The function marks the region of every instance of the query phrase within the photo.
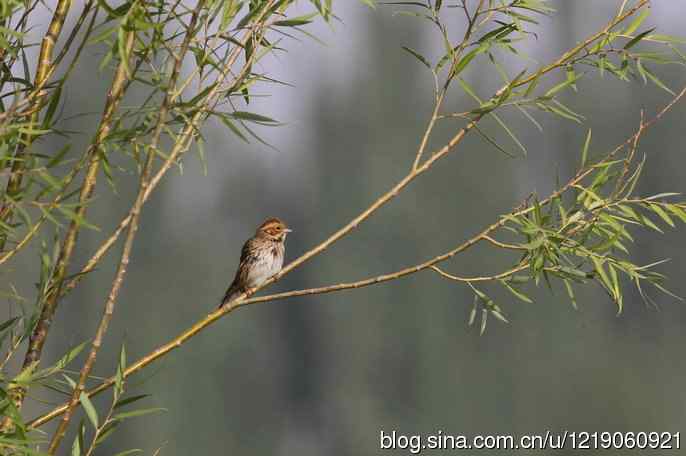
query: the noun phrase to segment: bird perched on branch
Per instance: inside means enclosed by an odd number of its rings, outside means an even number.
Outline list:
[[[257,229],[254,237],[246,241],[242,249],[239,265],[234,279],[227,290],[220,306],[224,306],[242,294],[249,292],[254,288],[262,284],[281,270],[283,265],[285,250],[285,241],[287,234],[292,231],[279,218],[270,218],[263,222]]]

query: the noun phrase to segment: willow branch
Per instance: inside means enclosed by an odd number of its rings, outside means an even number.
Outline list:
[[[481,241],[492,241],[491,234],[507,222],[507,218],[503,217],[450,251],[419,264],[394,272],[354,282],[342,283],[323,287],[298,290],[258,297],[253,297],[243,294],[229,304],[214,311],[170,341],[130,365],[123,373],[124,379],[133,374],[179,347],[226,314],[246,305],[300,296],[322,294],[364,287],[401,278],[429,268],[454,256],[470,248]],[[481,117],[480,114],[454,135],[447,144],[435,152],[420,166],[412,170],[394,186],[348,223],[319,244],[289,264],[279,273],[254,290],[253,293],[271,284],[312,258],[326,250],[334,243],[351,232],[360,224],[395,197],[415,179],[428,170],[439,160],[444,157],[460,143],[468,132],[474,128]],[[593,165],[581,170],[564,185],[538,204],[544,205],[565,193],[595,170]],[[646,4],[648,0],[643,0],[636,7],[611,21],[604,30],[596,34],[575,48],[578,53],[586,44],[594,41]],[[63,405],[31,421],[29,425],[33,427],[39,426],[61,415],[67,409],[67,405]],[[564,64],[572,53],[567,52],[552,65],[548,65],[527,79],[530,83],[535,78]],[[649,122],[645,123],[644,130],[649,127],[677,103],[686,92],[685,89],[666,106]],[[90,396],[102,392],[114,384],[114,378],[110,378],[85,394]],[[636,133],[608,154],[604,160],[609,160],[618,153],[640,133]],[[534,207],[526,207],[512,212],[513,216],[525,215],[533,211]],[[502,88],[497,92],[502,93],[506,90],[523,84],[521,80]]]
[[[600,31],[592,35],[573,48],[566,52],[554,62],[542,68],[537,72],[517,82],[512,88],[520,87],[529,83],[541,76],[567,64],[574,56],[583,50],[588,46],[606,35],[619,24],[649,4],[651,0],[640,0],[636,5],[620,14],[614,18]]]
[[[502,242],[495,239],[488,235],[486,235],[482,238],[497,247],[504,249],[521,251],[522,250],[528,250],[524,247],[519,245]]]
[[[5,252],[0,255],[0,265],[11,259],[17,253],[28,244],[38,231],[42,225],[48,218],[50,212],[57,207],[68,193],[68,189],[73,181],[87,161],[83,159],[72,168],[68,174],[62,181],[62,190],[53,200],[44,211],[43,216],[34,224],[30,227],[23,237],[12,249]],[[80,43],[70,64],[59,86],[63,86],[67,79],[69,74],[74,68],[83,50],[93,28],[97,15],[97,7],[88,25],[85,35]],[[49,71],[48,79],[56,67],[66,53],[66,50],[77,34],[73,30],[64,48]],[[88,13],[92,7],[93,0],[89,0],[77,22],[75,29],[79,29],[86,18]],[[31,108],[37,110],[43,108],[40,103]],[[23,101],[30,101],[30,97]],[[41,87],[36,93],[42,91]],[[2,117],[0,114],[0,121]]]
[[[412,166],[412,170],[416,170],[419,166],[423,155],[428,145],[428,142],[436,123],[439,119],[439,114],[449,87],[449,84],[453,76],[449,75],[445,83],[436,97],[434,108],[431,115],[428,126],[425,130],[419,146]],[[461,43],[458,49],[453,56],[454,62],[457,62],[466,48],[470,38],[475,31],[474,24],[478,16],[485,0],[481,0],[472,18],[465,8],[465,15],[467,16],[468,24]],[[435,70],[432,70],[436,79],[437,77]],[[440,25],[442,32],[445,33],[442,25]]]
[[[430,269],[436,272],[441,276],[447,279],[454,281],[465,283],[482,282],[498,280],[506,278],[529,267],[529,263],[524,263],[495,275],[472,277],[462,277],[451,274],[444,271],[437,266],[430,266]]]
[[[186,129],[181,135],[163,163],[151,180],[144,194],[144,200],[146,202],[164,176],[184,153],[188,150],[192,138],[197,128],[197,124],[200,118],[211,110],[207,109],[200,109],[188,124]],[[94,270],[97,265],[108,252],[131,222],[131,215],[130,210],[109,237],[102,243],[80,271],[64,286],[63,295],[74,289],[83,278],[90,272]],[[234,65],[245,45],[251,38],[257,28],[253,27],[246,31],[226,60],[217,83],[225,81],[229,75],[229,69]],[[237,86],[244,79],[258,54],[254,52],[249,61],[244,63],[241,69],[230,85]],[[189,83],[188,78],[172,95],[172,100],[180,96],[183,90]],[[212,91],[213,97],[216,91]]]
[[[187,32],[178,55],[174,55],[175,61],[169,83],[169,88],[162,102],[156,126],[148,148],[145,164],[141,174],[138,193],[131,211],[131,220],[117,269],[96,334],[91,345],[91,349],[79,375],[79,379],[74,389],[68,406],[58,427],[53,436],[48,449],[48,454],[53,455],[57,450],[66,432],[74,410],[85,388],[85,384],[95,363],[98,353],[112,317],[117,299],[126,274],[142,208],[145,201],[144,196],[149,185],[149,179],[160,139],[170,108],[171,96],[181,70],[182,63],[194,34],[199,14],[204,5],[204,1],[200,0],[193,11],[189,24]],[[135,32],[129,32],[133,38]]]
[[[58,260],[50,281],[51,285],[42,307],[40,316],[30,336],[28,349],[23,362],[23,369],[32,368],[38,364],[57,306],[62,290],[67,271],[76,242],[81,223],[85,215],[87,203],[91,196],[95,186],[99,163],[98,150],[110,131],[112,118],[123,95],[125,82],[128,78],[127,65],[122,61],[118,66],[108,96],[103,116],[96,135],[86,154],[89,165],[79,195],[79,205],[75,211],[76,215],[72,220],[63,241]],[[133,48],[134,38],[134,33],[130,32],[126,35],[125,47],[129,56]],[[23,403],[24,389],[18,389],[14,392],[17,408]]]
[[[48,29],[42,40],[35,77],[34,86],[43,87],[47,80],[52,67],[52,58],[55,45],[58,39],[71,4],[71,0],[59,0],[54,12]],[[25,150],[36,137],[28,133],[17,146],[11,169],[12,173],[8,181],[5,193],[9,198],[17,194],[21,186],[23,175],[21,171],[24,165]],[[12,217],[13,211],[10,203],[6,202],[0,210],[0,220],[6,222]],[[31,117],[31,124],[37,123],[39,111],[35,111]],[[4,248],[7,236],[0,236],[0,251]],[[34,103],[40,103],[41,97],[37,97]],[[42,89],[36,93],[44,93]]]
[[[230,304],[214,311],[179,335],[129,366],[123,373],[125,379],[179,347],[223,316],[238,308],[253,304],[275,301],[295,297],[324,294],[369,286],[394,280],[422,271],[446,260],[482,241],[490,242],[493,232],[504,225],[508,219],[503,217],[498,221],[492,224],[450,251],[422,263],[398,271],[361,280],[314,288],[291,291],[256,297],[241,296]],[[665,106],[649,121],[644,123],[642,128],[606,155],[602,162],[610,160],[660,119],[678,102],[686,95],[686,86],[680,93]],[[596,168],[592,164],[578,172],[563,186],[541,201],[538,205],[545,205],[558,198],[590,174]],[[29,423],[29,427],[39,427],[64,413],[68,405],[64,404],[36,418]],[[115,378],[111,377],[86,393],[89,397],[109,389],[115,382]],[[527,214],[534,210],[534,207],[524,207],[510,212],[513,217]],[[268,281],[271,283],[279,278]]]
[[[500,89],[497,94],[504,92],[508,87],[513,88],[531,82],[536,78],[566,64],[568,60],[587,46],[606,34],[619,23],[634,14],[646,4],[649,0],[642,0],[639,4],[609,22],[602,31],[592,35],[571,51],[565,53],[553,63],[542,68],[530,76],[513,84],[507,85]],[[126,215],[109,238],[103,242],[79,273],[66,284],[64,292],[68,293],[90,272],[94,270],[97,265],[115,243],[131,221],[130,213]],[[186,149],[178,150],[174,149],[153,179],[150,188],[145,197],[146,200],[164,175],[178,157]],[[428,142],[428,135],[436,122],[430,122],[421,141],[410,175],[417,172],[419,162]],[[440,106],[440,102],[436,102],[434,114],[438,120],[443,116],[436,116],[437,110]],[[354,228],[355,220],[341,230],[349,228],[348,232]],[[232,64],[238,55],[234,53],[229,60]],[[246,41],[242,40],[240,44],[244,45]],[[282,275],[289,271],[283,270]],[[309,259],[305,258],[303,262]]]

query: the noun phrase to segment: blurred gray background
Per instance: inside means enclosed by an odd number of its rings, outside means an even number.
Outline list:
[[[466,324],[473,297],[469,289],[425,272],[401,280],[363,289],[250,306],[231,314],[153,367],[131,379],[129,393],[155,393],[141,405],[168,408],[168,412],[127,422],[98,454],[110,454],[133,447],[170,456],[195,454],[352,455],[381,453],[378,432],[472,434],[518,434],[551,431],[684,431],[686,399],[683,393],[686,308],[677,300],[653,293],[660,310],[647,307],[633,290],[628,292],[622,315],[597,286],[577,287],[579,310],[573,310],[563,290],[533,292],[537,302],[528,305],[491,287],[511,324],[491,320],[484,335]],[[285,44],[290,53],[265,60],[263,71],[295,85],[264,88],[273,96],[257,101],[251,109],[286,122],[284,126],[259,131],[277,150],[255,143],[247,146],[216,123],[205,127],[207,174],[196,154],[188,154],[182,173],[172,171],[145,208],[130,270],[95,374],[112,375],[122,340],[132,361],[180,332],[214,308],[234,274],[242,244],[265,217],[280,216],[295,230],[287,241],[287,258],[291,260],[331,234],[395,183],[408,170],[431,110],[431,76],[399,47],[405,44],[435,57],[440,44],[432,29],[416,19],[391,15],[395,7],[368,8],[354,0],[337,1],[334,7],[342,22],[310,28],[326,45],[305,38]],[[574,172],[587,128],[593,128],[592,153],[601,153],[622,142],[638,125],[641,108],[649,115],[669,100],[669,94],[637,82],[627,84],[594,76],[580,82],[581,96],[567,95],[567,105],[587,116],[584,126],[538,114],[546,130],[542,134],[518,115],[506,116],[530,151],[527,159],[509,159],[474,136],[346,239],[269,288],[269,292],[356,280],[414,264],[453,248],[534,191],[543,196]],[[44,359],[53,361],[72,345],[92,337],[112,276],[119,249],[60,306]],[[602,26],[616,9],[620,1],[552,1],[558,13],[542,20],[539,37],[524,48],[532,60],[545,63]],[[649,155],[640,193],[686,192],[683,119],[686,108],[680,105],[644,137],[640,150]],[[675,294],[686,295],[686,227],[663,234],[638,232],[633,259],[644,264],[667,257],[673,260],[660,267]],[[101,51],[92,47],[67,92],[64,128],[92,132],[91,117],[68,119],[70,112],[100,112],[110,74],[94,75]],[[117,196],[103,183],[96,196],[109,201],[89,214],[104,231],[86,233],[76,265],[82,263],[128,208],[136,187],[136,176],[120,174]],[[497,272],[512,259],[489,249],[475,249],[444,266],[451,272],[467,275]],[[683,34],[686,1],[656,0],[645,26],[659,26],[660,33]],[[34,297],[35,251],[23,255],[7,273],[25,295]],[[483,96],[500,86],[497,74],[483,62],[466,75]],[[670,87],[680,89],[686,82],[682,66],[656,69]],[[473,106],[455,86],[449,107],[460,112]],[[444,123],[439,129],[432,146],[440,146],[458,124]],[[496,124],[489,123],[485,129],[507,142]],[[33,402],[28,416],[45,409]],[[95,402],[104,405],[111,397],[106,393]],[[37,397],[58,401],[46,391]]]

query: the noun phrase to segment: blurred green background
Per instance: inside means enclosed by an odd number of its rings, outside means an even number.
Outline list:
[[[627,294],[622,315],[598,287],[577,288],[579,311],[573,309],[562,289],[534,291],[535,304],[526,304],[489,287],[512,323],[490,322],[484,335],[466,324],[473,296],[469,289],[425,272],[394,282],[352,291],[262,304],[237,311],[129,382],[129,392],[153,394],[144,405],[168,408],[168,412],[127,422],[100,455],[135,447],[169,456],[196,454],[349,455],[386,453],[379,449],[379,432],[471,434],[518,434],[551,431],[684,431],[686,399],[683,393],[686,308],[673,298],[652,293],[660,309],[648,308],[633,290]],[[296,86],[265,87],[271,97],[257,100],[251,109],[287,122],[284,126],[259,131],[277,150],[255,143],[247,146],[219,124],[205,127],[207,172],[196,154],[188,155],[182,173],[172,172],[146,207],[125,286],[95,373],[111,376],[122,339],[132,360],[165,342],[213,309],[233,276],[242,244],[266,216],[282,217],[295,231],[287,241],[287,258],[293,258],[318,243],[368,205],[408,171],[431,109],[431,75],[399,47],[405,44],[435,57],[441,47],[436,35],[417,19],[393,16],[394,6],[367,9],[360,1],[334,1],[341,22],[309,28],[325,45],[306,38],[286,43],[289,53],[263,62],[263,70]],[[593,129],[592,153],[601,153],[624,141],[638,126],[641,108],[649,115],[669,100],[669,93],[638,83],[627,84],[594,76],[580,82],[581,95],[568,94],[566,104],[587,117],[584,126],[539,114],[545,130],[542,134],[519,116],[506,116],[530,151],[527,159],[509,159],[474,136],[351,235],[268,289],[286,290],[360,279],[414,264],[449,250],[533,192],[545,195],[574,172],[588,127]],[[552,1],[558,13],[542,21],[537,37],[524,47],[530,69],[555,57],[606,23],[620,1]],[[43,359],[54,360],[70,346],[92,337],[114,271],[114,254],[61,303]],[[640,150],[649,157],[639,194],[686,191],[683,119],[686,107],[680,105],[643,138]],[[69,117],[78,112],[100,113],[110,74],[93,72],[103,54],[87,48],[88,57],[67,89],[64,128],[86,132],[80,138],[85,145],[97,116]],[[664,232],[636,232],[635,262],[673,259],[658,269],[670,277],[668,287],[686,296],[686,228]],[[136,188],[136,176],[119,172],[117,194],[101,184],[90,219],[104,230],[85,232],[76,264],[81,264],[127,210]],[[448,271],[466,275],[499,272],[513,257],[479,247],[445,265]],[[656,0],[646,25],[659,26],[659,32],[684,36],[685,1]],[[33,296],[37,275],[35,250],[23,255],[6,274],[24,295]],[[501,85],[491,67],[480,62],[466,76],[483,96]],[[656,68],[669,86],[679,90],[686,82],[682,67]],[[472,106],[455,85],[449,107],[462,112]],[[459,124],[444,123],[431,144],[438,147]],[[32,401],[26,412],[31,416],[46,408]],[[36,398],[57,401],[49,392],[36,392]],[[485,128],[506,142],[496,124]],[[524,64],[510,60],[514,75]],[[41,143],[48,152],[62,143]],[[109,393],[95,401],[104,406]]]

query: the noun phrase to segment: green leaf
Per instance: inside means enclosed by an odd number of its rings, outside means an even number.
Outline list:
[[[494,308],[492,309],[490,309],[491,314],[495,316],[496,318],[504,323],[509,323],[509,322],[505,316],[501,313],[500,309]]]
[[[232,132],[242,140],[247,143],[251,143],[250,142],[246,136],[239,130],[239,128],[230,121],[227,115],[221,114],[223,115],[219,115],[219,117],[223,124],[229,128]]]
[[[122,420],[135,417],[143,416],[148,414],[161,412],[168,411],[164,408],[150,408],[148,409],[141,409],[128,412],[124,412],[119,414],[114,415],[112,418],[118,420]]]
[[[78,356],[85,347],[88,341],[82,343],[71,349],[61,358],[52,366],[44,369],[36,373],[36,377],[42,378],[47,377],[63,369],[74,359]]]
[[[671,204],[667,205],[667,207],[670,212],[671,212],[677,217],[684,223],[686,223],[686,210],[676,205]]]
[[[409,54],[413,56],[420,62],[429,69],[431,69],[431,65],[427,59],[416,51],[411,48],[406,46],[402,46],[402,49],[409,53]]]
[[[123,451],[116,454],[113,456],[128,456],[136,453],[140,453],[144,451],[140,449],[131,449],[129,450]]]
[[[660,88],[664,90],[672,95],[676,95],[676,93],[662,82],[653,72],[649,70],[644,66],[643,67],[643,73],[656,85]]]
[[[56,153],[54,155],[51,159],[46,165],[46,168],[51,168],[61,163],[62,159],[71,148],[71,144],[67,144],[64,146]]]
[[[284,20],[274,22],[274,25],[277,26],[292,27],[304,25],[311,23],[313,18],[317,17],[319,13],[312,13],[300,16]]]
[[[126,361],[126,353],[125,344],[122,344],[122,346],[120,352],[119,363],[119,367],[123,370],[125,370],[127,364]]]
[[[639,220],[640,223],[662,234],[664,234],[663,230],[652,221],[651,219],[644,215],[640,214],[638,214]]]
[[[471,51],[454,63],[450,73],[450,79],[460,74],[473,59],[479,54],[483,52],[487,49],[487,46],[481,45]]]
[[[629,41],[628,41],[622,49],[627,50],[634,46],[640,41],[655,30],[655,28],[654,28],[647,30],[637,35]]]
[[[569,86],[571,86],[582,77],[583,77],[585,73],[577,74],[571,73],[574,75],[571,77],[569,77],[569,71],[568,76],[566,80],[558,84],[546,92],[543,96],[543,98],[551,98],[564,89]]]
[[[674,223],[667,213],[665,212],[663,208],[656,204],[650,204],[649,207],[663,220],[671,227],[675,227]]]
[[[122,422],[117,420],[113,420],[106,423],[101,430],[95,442],[96,445],[99,445],[111,435],[118,427]]]
[[[613,263],[608,263],[608,268],[612,282],[612,294],[614,295],[618,308],[618,314],[622,313],[623,307],[623,299],[620,288],[617,273],[615,269],[612,264]]]
[[[84,392],[82,392],[79,399],[86,413],[86,414],[94,428],[97,429],[99,428],[97,411],[88,397]]]
[[[525,157],[527,156],[527,149],[508,126],[495,113],[491,112],[490,114],[496,121],[505,131],[520,149],[522,150]]]
[[[610,293],[614,295],[613,290],[613,286],[603,266],[603,262],[595,256],[591,256],[591,259],[594,265],[594,269],[598,272],[602,282]]]
[[[523,301],[528,303],[532,303],[533,301],[527,296],[513,287],[505,280],[500,280],[500,281],[508,290],[509,291],[519,299]]]
[[[1,324],[0,325],[0,332],[1,332],[12,326],[13,326],[19,321],[21,317],[13,317],[6,321]]]
[[[571,301],[572,305],[575,310],[578,310],[578,308],[573,289],[571,284],[569,280],[567,279],[563,279],[567,293]]]
[[[583,148],[582,152],[581,163],[581,168],[584,169],[588,161],[588,155],[589,147],[591,142],[592,134],[592,130],[589,128]]]
[[[149,397],[149,394],[140,394],[142,395],[137,395],[126,398],[124,398],[116,402],[114,406],[114,410],[142,399]]]
[[[644,9],[624,31],[623,34],[628,35],[632,35],[640,26],[650,13],[650,9]]]
[[[491,39],[496,40],[501,39],[508,35],[517,29],[517,27],[513,22],[508,24],[503,24],[502,26],[495,29],[485,34],[480,38],[479,38],[478,42],[481,43],[491,40]]]
[[[82,419],[79,425],[78,432],[74,439],[72,447],[71,456],[81,456],[82,452],[84,448],[85,425]]]
[[[262,115],[250,112],[242,111],[236,111],[231,114],[231,117],[242,120],[250,121],[263,124],[278,124],[278,121]]]
[[[42,129],[49,129],[52,124],[53,117],[59,105],[60,98],[61,96],[62,86],[58,86],[54,92],[51,98],[43,120]]]
[[[475,320],[476,316],[478,299],[476,295],[474,297],[472,308],[469,315],[468,324],[470,326],[472,326]]]

